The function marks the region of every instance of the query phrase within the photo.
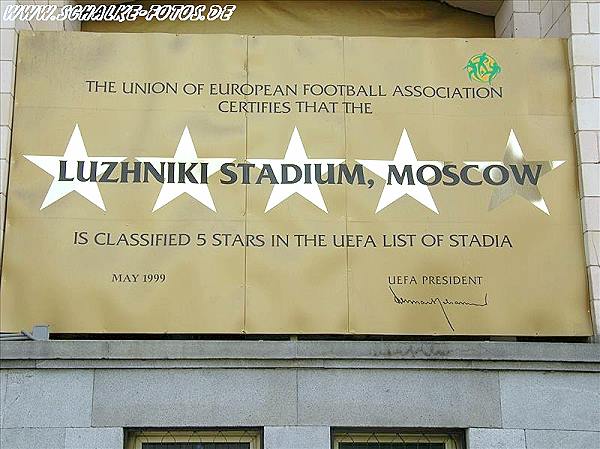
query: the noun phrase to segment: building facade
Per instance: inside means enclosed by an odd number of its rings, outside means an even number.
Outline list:
[[[119,332],[93,333],[54,333],[54,323],[31,323],[50,326],[50,339],[42,326],[24,341],[7,341],[22,337],[10,334],[0,341],[0,448],[5,449],[229,448],[300,449],[352,448],[519,449],[588,449],[600,447],[600,80],[600,3],[596,1],[509,0],[494,2],[398,2],[398,8],[388,12],[385,2],[380,5],[384,13],[401,16],[402,30],[389,29],[384,20],[377,28],[361,16],[368,7],[355,2],[344,23],[330,24],[339,6],[332,2],[322,6],[325,20],[301,18],[301,8],[309,15],[317,8],[309,3],[272,21],[256,22],[261,11],[268,16],[269,8],[258,2],[236,22],[232,21],[228,33],[243,35],[278,35],[287,34],[351,36],[368,26],[361,35],[413,37],[527,39],[561,38],[566,41],[571,82],[572,134],[576,145],[583,246],[593,335],[496,336],[400,335],[333,335],[327,332],[250,332],[245,335],[138,335]],[[1,193],[3,236],[11,150],[16,67],[26,40],[39,31],[158,33],[192,33],[189,23],[100,22],[83,24],[68,22],[7,21],[2,19],[2,126]],[[301,33],[285,32],[299,23],[307,28]]]

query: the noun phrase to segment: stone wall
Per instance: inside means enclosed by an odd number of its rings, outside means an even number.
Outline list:
[[[571,30],[570,21],[572,5],[570,0],[505,0],[496,14],[495,19],[496,36],[503,38],[569,38]]]
[[[4,449],[123,449],[124,429],[129,427],[168,426],[257,426],[264,429],[264,449],[329,449],[331,427],[445,427],[466,429],[467,449],[589,449],[600,445],[600,345],[556,343],[349,342],[296,342],[56,341],[52,342],[0,342],[0,448]],[[574,135],[578,150],[586,257],[597,336],[600,330],[600,3],[591,1],[505,0],[495,19],[498,37],[568,37],[573,81]],[[77,23],[1,23],[1,89],[0,223],[4,224],[17,37],[19,29],[77,30]]]
[[[574,135],[577,144],[580,179],[580,192],[583,222],[583,232],[586,249],[586,261],[596,336],[600,335],[600,0],[505,0],[495,17],[496,35],[502,38],[568,38],[569,57],[572,80]]]
[[[464,343],[436,342],[321,342],[129,341],[54,341],[46,342],[1,342],[0,395],[1,448],[9,449],[73,448],[123,449],[123,429],[139,427],[264,427],[264,449],[329,449],[331,427],[442,428],[467,428],[468,449],[569,449],[598,447],[600,436],[600,348],[594,344],[478,342]]]

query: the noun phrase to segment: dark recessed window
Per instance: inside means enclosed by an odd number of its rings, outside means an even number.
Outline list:
[[[426,442],[418,443],[412,443],[392,442],[388,443],[382,442],[384,443],[340,443],[338,446],[339,449],[448,449],[445,443],[432,443]]]
[[[142,449],[251,449],[250,443],[142,443]]]

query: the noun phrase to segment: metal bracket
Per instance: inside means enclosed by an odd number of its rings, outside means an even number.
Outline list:
[[[27,331],[23,331],[16,333],[0,333],[0,341],[25,341],[29,340],[38,341],[49,341],[49,325],[34,325],[31,333]]]

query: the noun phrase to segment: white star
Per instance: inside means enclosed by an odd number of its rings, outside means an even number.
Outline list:
[[[90,162],[97,162],[97,176],[102,175],[108,168],[108,166],[103,166],[101,162],[120,162],[126,159],[126,157],[88,157],[78,124],[76,124],[69,141],[65,152],[63,156],[46,156],[24,155],[24,157],[48,173],[54,178],[40,209],[41,210],[62,198],[69,193],[74,191],[78,193],[98,207],[105,211],[106,209],[100,191],[96,182],[84,182],[78,181],[76,176],[78,161],[84,162],[84,166],[89,166],[88,172],[82,174],[87,177],[91,169]],[[66,161],[65,177],[70,178],[74,178],[74,180],[64,181],[59,181],[60,171],[60,161]]]
[[[539,178],[565,163],[564,160],[535,161],[526,159],[520,144],[518,141],[513,129],[511,129],[507,142],[505,153],[502,161],[465,161],[466,164],[478,165],[477,171],[483,172],[488,166],[501,165],[511,170],[511,165],[523,168],[527,165],[531,167],[539,166]],[[551,215],[537,184],[525,183],[521,184],[517,183],[515,177],[510,177],[506,183],[496,186],[491,197],[488,210],[492,210],[499,206],[514,195],[519,195],[528,201],[537,208],[546,214]],[[497,183],[499,180],[498,173],[490,170],[490,175]]]
[[[428,165],[432,165],[442,169],[443,163],[439,161],[418,161],[405,128],[403,131],[393,160],[356,160],[381,178],[385,180],[386,184],[382,192],[376,211],[377,213],[398,199],[405,195],[410,196],[434,212],[439,213],[435,203],[427,185],[419,183],[415,175],[417,171],[421,166]],[[404,179],[402,184],[398,184],[392,175],[391,184],[387,184],[390,168],[390,166],[395,166],[401,175],[405,166],[411,166],[414,179],[414,185],[408,185]],[[426,181],[432,178],[434,173],[425,176],[425,171],[432,172],[432,169],[424,169],[424,177]]]
[[[191,172],[199,181],[201,177],[201,163],[207,163],[207,178],[220,170],[221,164],[232,162],[236,158],[198,158],[196,150],[187,126],[186,126],[183,132],[176,150],[175,155],[171,158],[147,157],[140,157],[136,158],[138,161],[151,163],[157,171],[161,171],[161,163],[199,163]],[[154,212],[182,194],[186,193],[215,212],[216,208],[207,185],[202,183],[193,183],[186,178],[184,183],[170,183],[164,182],[161,189],[154,206],[153,211]]]
[[[330,164],[338,165],[344,161],[344,159],[309,159],[307,155],[298,131],[295,127],[288,145],[287,150],[283,159],[247,159],[261,169],[263,165],[269,164],[272,167],[277,181],[281,183],[282,179],[282,172],[281,168],[282,164],[294,164],[304,169],[304,164],[319,164],[325,165]],[[313,166],[309,185],[304,183],[304,178],[298,182],[293,184],[275,184],[272,191],[265,209],[265,213],[285,200],[295,193],[297,193],[327,213],[328,211],[316,180],[314,165]]]

